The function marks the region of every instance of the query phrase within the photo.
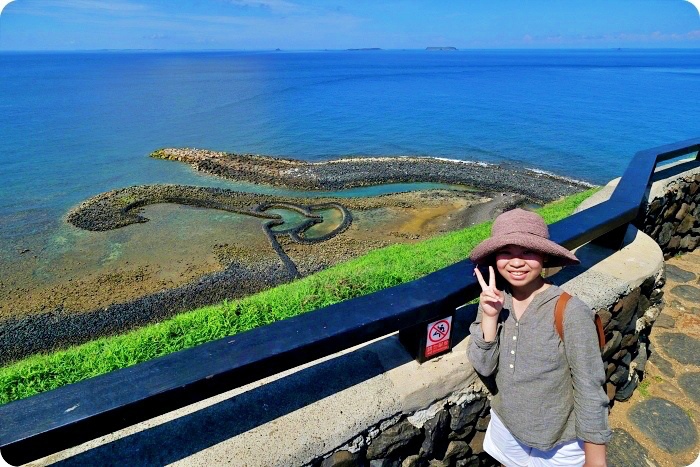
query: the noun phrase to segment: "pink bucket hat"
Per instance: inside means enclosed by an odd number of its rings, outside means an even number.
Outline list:
[[[482,264],[488,261],[491,256],[507,245],[515,245],[527,248],[544,254],[547,259],[546,267],[556,267],[580,263],[575,255],[565,248],[550,240],[548,228],[543,219],[536,213],[520,209],[515,209],[501,214],[494,221],[491,232],[491,237],[483,241],[473,249],[470,255],[471,261],[477,264]]]

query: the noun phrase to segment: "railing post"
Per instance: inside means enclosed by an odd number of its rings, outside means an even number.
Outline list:
[[[629,225],[630,224],[626,223],[593,240],[592,243],[613,250],[619,250],[623,246],[624,242],[624,238],[626,234]]]
[[[428,360],[451,351],[453,342],[452,336],[453,336],[452,330],[454,319],[454,310],[451,314],[430,322],[424,322],[419,324],[399,331],[399,340],[415,360],[419,363],[423,363]]]

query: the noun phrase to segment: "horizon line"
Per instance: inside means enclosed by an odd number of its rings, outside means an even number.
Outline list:
[[[344,48],[310,48],[306,49],[298,48],[283,49],[279,48],[239,48],[204,49],[150,48],[106,48],[84,49],[0,49],[0,53],[68,53],[121,52],[153,52],[174,53],[189,52],[196,53],[219,52],[375,52],[418,51],[434,53],[449,53],[471,51],[591,51],[601,51],[605,50],[616,51],[666,51],[680,50],[685,51],[700,50],[698,46],[690,47],[505,47],[463,48],[452,46],[428,46],[423,48],[392,48],[370,47]],[[447,48],[453,47],[453,50],[427,50],[431,48]]]

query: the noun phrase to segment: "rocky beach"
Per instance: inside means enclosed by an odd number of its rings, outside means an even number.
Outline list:
[[[98,261],[83,251],[65,253],[62,278],[32,287],[32,264],[41,264],[42,256],[29,258],[26,275],[5,278],[0,289],[0,362],[5,363],[32,354],[119,332],[166,318],[179,312],[233,298],[244,296],[315,272],[383,246],[417,241],[484,221],[513,206],[550,201],[588,188],[587,184],[521,168],[422,157],[348,158],[314,163],[255,155],[240,155],[195,149],[165,149],[154,152],[153,157],[187,163],[197,170],[228,179],[300,190],[300,196],[275,196],[216,188],[176,185],[146,185],[130,187],[99,194],[79,204],[66,214],[67,229],[74,229],[83,241],[101,242],[105,236],[119,241],[120,251]],[[382,184],[423,182],[446,184],[445,189],[422,190],[363,197],[303,196],[303,192],[336,191],[355,187]],[[163,229],[162,218],[184,219],[184,229]]]

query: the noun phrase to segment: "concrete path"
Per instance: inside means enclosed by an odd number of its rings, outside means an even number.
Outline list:
[[[612,410],[610,420],[614,435],[609,448],[609,467],[646,466],[700,466],[700,248],[691,253],[670,259],[666,263],[667,282],[664,288],[664,308],[653,328],[651,336],[652,354],[646,368],[646,376],[630,399],[625,402],[616,402]]]

